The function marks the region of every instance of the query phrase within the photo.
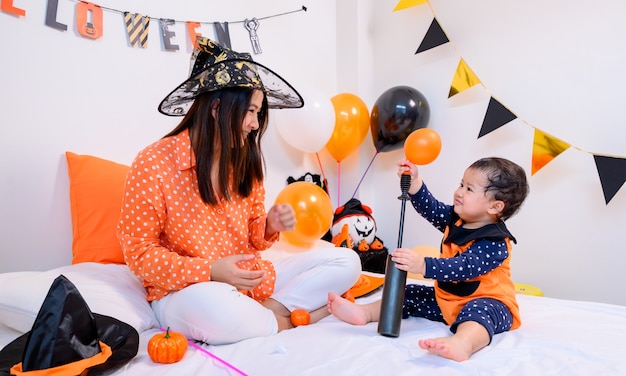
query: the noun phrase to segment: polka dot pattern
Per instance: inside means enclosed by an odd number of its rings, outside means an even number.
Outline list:
[[[491,326],[497,330],[504,325],[499,321],[494,321],[493,317],[484,319],[477,311],[485,311],[486,308],[473,308],[468,304],[476,299],[485,299],[502,305],[511,318],[503,321],[506,330],[515,329],[521,324],[518,305],[516,301],[514,285],[510,276],[510,267],[511,245],[508,231],[502,222],[502,235],[491,233],[487,236],[481,237],[478,231],[466,229],[465,244],[456,244],[451,241],[442,242],[442,252],[439,258],[425,257],[425,277],[436,281],[434,292],[440,311],[446,323],[454,322],[462,310],[469,310],[468,314],[473,315],[472,319]],[[443,238],[446,239],[449,233],[449,226],[453,213],[453,207],[437,200],[424,184],[420,190],[410,197],[412,205],[418,213],[443,233]],[[430,301],[426,297],[419,295],[417,290],[412,292],[415,296],[412,300],[405,300],[404,314],[414,316],[425,317],[435,320],[436,315]],[[453,227],[462,225],[460,220]],[[411,307],[414,303],[418,306]]]
[[[132,163],[126,182],[121,215],[117,230],[127,263],[132,271],[142,278],[148,293],[148,301],[159,299],[171,292],[179,290],[194,283],[209,281],[212,262],[226,256],[240,254],[255,254],[256,259],[239,263],[241,268],[252,270],[264,269],[267,277],[249,295],[259,301],[267,299],[273,292],[275,277],[273,265],[268,261],[260,259],[259,251],[266,249],[278,238],[278,234],[268,241],[264,238],[266,218],[264,203],[265,191],[261,183],[255,187],[252,195],[246,198],[236,195],[229,201],[223,200],[216,206],[208,206],[201,200],[195,169],[195,158],[190,143],[188,131],[184,131],[177,135],[160,140],[141,151]]]
[[[477,240],[461,254],[455,257],[447,258],[428,258],[425,277],[448,282],[469,280],[485,274],[501,265],[503,261],[509,257],[506,241],[503,239],[499,241],[485,240]],[[438,229],[443,232],[446,228],[452,212],[452,206],[438,201],[427,188],[424,183],[420,190],[410,197],[415,210]]]
[[[499,267],[509,255],[505,241],[478,240],[468,247],[466,251],[455,257],[443,258],[428,258],[425,277],[447,282],[460,281],[466,281],[487,273]]]
[[[490,342],[494,334],[508,331],[512,326],[513,322],[513,318],[511,313],[507,306],[501,302],[493,299],[476,299],[469,302],[460,312],[455,322],[451,327],[451,331],[455,332],[458,325],[463,322],[470,321],[476,322],[485,327],[489,334]]]
[[[412,195],[410,195],[410,199],[413,206],[418,213],[432,224],[436,228],[442,232],[445,230],[452,211],[453,206],[437,201],[427,187],[425,183],[423,183],[419,191]]]
[[[436,301],[434,287],[414,284],[410,284],[406,286],[402,316],[405,319],[410,316],[415,317],[422,317],[433,321],[444,322],[444,320],[440,309]]]

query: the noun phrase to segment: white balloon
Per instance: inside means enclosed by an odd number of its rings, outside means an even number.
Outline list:
[[[317,152],[325,147],[333,133],[335,124],[335,114],[333,105],[330,98],[318,89],[310,87],[302,87],[297,89],[304,100],[304,107],[297,109],[281,109],[276,111],[272,111],[271,115],[274,119],[279,133],[285,141],[295,148],[305,152]]]

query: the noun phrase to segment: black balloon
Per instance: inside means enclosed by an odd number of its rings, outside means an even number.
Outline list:
[[[407,86],[396,86],[385,91],[377,100],[372,109],[370,120],[370,126],[373,142],[375,147],[378,152],[386,152],[398,149],[403,147],[405,139],[415,130],[427,127],[430,116],[430,112],[429,105],[422,93],[415,89]]]

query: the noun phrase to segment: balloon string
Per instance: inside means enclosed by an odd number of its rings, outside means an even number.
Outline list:
[[[319,153],[315,152],[317,158],[318,164],[319,165],[322,177],[323,187],[326,193],[330,195],[328,188],[328,182],[326,177],[324,171],[321,161],[319,157]]]
[[[341,175],[340,171],[341,169],[340,165],[341,167],[340,161],[337,162],[338,166],[337,169],[338,173],[338,177],[337,178],[338,182],[337,187],[337,208],[339,208],[340,204],[340,195]]]
[[[326,177],[324,171],[319,155],[320,154],[316,152],[315,154],[317,158],[318,163],[321,171],[322,177],[325,181],[326,179]]]
[[[351,198],[354,198],[360,186],[363,181],[365,176],[369,170],[373,162],[377,155],[378,155],[379,151],[377,150],[375,154],[373,156],[370,162],[360,180]]]

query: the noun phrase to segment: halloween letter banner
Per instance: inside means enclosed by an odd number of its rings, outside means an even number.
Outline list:
[[[125,11],[101,6],[97,4],[81,0],[75,0],[75,24],[78,34],[83,37],[95,40],[100,38],[104,35],[103,10],[114,12],[123,15],[124,26],[126,30],[129,46],[144,49],[148,47],[148,39],[151,16],[135,12]],[[202,25],[209,24],[213,26],[216,41],[222,45],[231,48],[231,44],[229,28],[229,22],[220,22],[212,21],[202,22],[187,20],[183,21],[167,18],[157,18],[160,34],[165,51],[179,51],[179,46],[173,42],[177,34],[170,28],[176,23],[184,23],[189,37],[189,43],[195,47],[197,43],[197,38],[202,36],[198,30]],[[230,24],[241,23],[242,29],[249,34],[252,49],[256,55],[261,53],[258,29],[262,20],[308,10],[304,5],[300,9],[279,14],[263,17],[230,22]],[[69,26],[58,19],[59,0],[48,0],[46,10],[45,24],[50,27],[62,31],[67,31]],[[13,16],[27,17],[27,10],[16,7],[12,0],[0,0],[0,10]],[[254,25],[253,29],[249,25]]]

